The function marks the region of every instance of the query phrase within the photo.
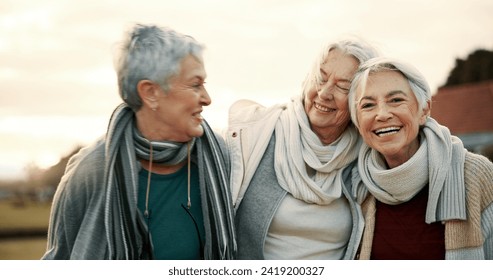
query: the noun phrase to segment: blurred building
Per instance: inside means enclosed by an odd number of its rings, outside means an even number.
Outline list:
[[[475,153],[483,154],[493,160],[493,80],[482,82],[443,87],[439,89],[432,99],[432,105],[431,116],[441,124],[448,127],[453,135],[457,136],[461,139],[468,150]]]

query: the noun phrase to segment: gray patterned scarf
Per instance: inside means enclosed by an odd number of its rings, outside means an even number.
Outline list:
[[[108,259],[144,259],[152,257],[139,249],[149,245],[145,237],[147,229],[137,208],[138,172],[137,158],[149,159],[149,142],[138,133],[135,128],[133,111],[125,104],[120,104],[113,113],[110,121],[106,138],[105,155],[106,153],[105,172],[106,200],[105,205],[105,225],[109,251]],[[204,129],[204,136],[193,140],[194,148],[193,159],[197,162],[199,170],[199,180],[202,197],[202,206],[208,214],[204,216],[204,227],[206,231],[206,244],[204,250],[204,259],[234,259],[236,254],[236,241],[228,173],[224,155],[214,134],[208,124],[204,121],[202,125]],[[187,157],[187,143],[164,142],[152,142],[153,148],[153,162],[173,164],[181,161]]]

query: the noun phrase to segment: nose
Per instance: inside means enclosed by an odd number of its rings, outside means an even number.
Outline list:
[[[391,118],[392,118],[392,114],[389,109],[385,104],[379,104],[377,108],[376,120],[381,121],[386,121]]]
[[[204,87],[203,90],[201,94],[200,101],[202,105],[202,106],[206,106],[210,105],[212,101],[206,89]]]
[[[318,94],[321,99],[326,99],[331,100],[334,98],[333,93],[333,89],[334,85],[329,82],[326,83],[318,87]]]

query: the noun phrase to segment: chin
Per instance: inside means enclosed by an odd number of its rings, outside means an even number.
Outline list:
[[[194,137],[201,137],[204,133],[204,128],[203,130],[202,126],[200,126],[196,128],[192,131],[191,136]]]

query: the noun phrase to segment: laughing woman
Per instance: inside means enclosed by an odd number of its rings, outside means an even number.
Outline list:
[[[231,181],[236,212],[235,221],[238,231],[238,259],[353,259],[361,237],[363,224],[360,208],[350,195],[351,175],[361,141],[356,129],[350,122],[348,99],[350,83],[360,63],[376,56],[377,52],[372,46],[356,38],[332,43],[323,48],[305,81],[302,93],[286,103],[265,107],[252,101],[237,101],[230,110],[229,132],[226,138],[230,151],[232,171]]]
[[[493,164],[487,158],[467,151],[460,140],[430,117],[431,103],[430,89],[424,77],[412,65],[388,58],[372,59],[361,65],[353,81],[349,96],[351,116],[365,142],[360,151],[358,161],[358,169],[365,187],[358,188],[355,193],[362,204],[366,224],[359,255],[360,259],[493,259]]]

